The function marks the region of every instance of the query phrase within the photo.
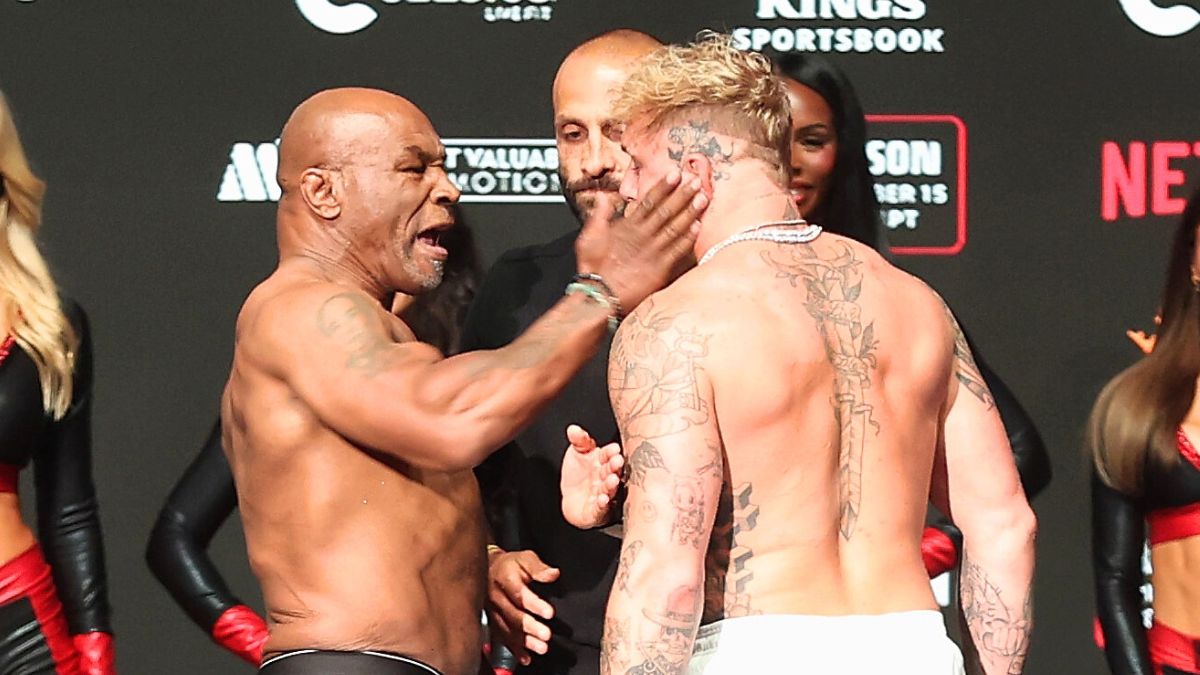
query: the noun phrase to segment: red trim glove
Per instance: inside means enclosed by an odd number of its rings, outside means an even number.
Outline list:
[[[958,552],[954,542],[950,536],[935,527],[927,526],[923,532],[921,543],[921,551],[924,564],[930,579],[934,578],[954,568],[958,562]]]
[[[72,641],[79,657],[80,672],[84,675],[116,675],[113,635],[107,633],[96,631],[71,636]]]
[[[224,611],[212,627],[212,638],[217,644],[253,665],[260,666],[264,647],[269,635],[265,622],[255,611],[244,605],[235,605]]]

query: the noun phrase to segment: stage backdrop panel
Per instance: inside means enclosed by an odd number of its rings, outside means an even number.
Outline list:
[[[901,265],[926,279],[947,297],[987,358],[1030,410],[1054,454],[1055,481],[1035,505],[1040,517],[1036,632],[1029,673],[1100,673],[1102,658],[1092,645],[1086,466],[1079,447],[1083,420],[1102,382],[1139,356],[1123,330],[1152,327],[1169,235],[1188,189],[1200,180],[1200,132],[1193,93],[1200,88],[1200,2],[1185,0],[1181,23],[1164,24],[1151,2],[1046,3],[961,0],[420,0],[103,3],[0,0],[0,85],[9,97],[36,168],[49,182],[44,246],[63,284],[92,313],[97,354],[96,459],[122,672],[194,674],[251,670],[207,642],[149,576],[141,553],[155,513],[212,424],[231,355],[233,322],[241,299],[276,261],[273,237],[275,139],[291,107],[319,88],[362,84],[399,91],[426,110],[449,146],[452,172],[464,188],[464,213],[488,262],[510,247],[546,240],[575,226],[559,195],[552,138],[550,87],[559,60],[580,41],[610,28],[635,27],[677,42],[706,27],[732,31],[744,48],[823,51],[851,76],[871,117],[869,153]],[[214,541],[212,553],[242,598],[259,603],[235,518]]]

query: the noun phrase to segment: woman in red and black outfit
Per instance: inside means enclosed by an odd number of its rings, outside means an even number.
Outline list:
[[[1114,378],[1100,394],[1089,422],[1089,441],[1095,468],[1093,483],[1093,559],[1098,610],[1110,668],[1115,675],[1200,675],[1200,580],[1193,573],[1200,565],[1200,488],[1200,456],[1193,442],[1200,442],[1200,397],[1195,396],[1200,382],[1200,257],[1197,253],[1197,228],[1200,224],[1200,195],[1199,191],[1191,199],[1173,240],[1156,344],[1149,355]],[[1153,567],[1153,626],[1145,630],[1142,617],[1142,551],[1148,539]]]
[[[90,425],[92,357],[86,317],[77,304],[60,296],[35,243],[45,185],[31,173],[5,100],[0,96],[0,269],[0,389],[0,674],[106,675],[115,672],[100,526],[91,472]],[[34,469],[38,537],[22,521],[18,492],[18,473],[32,462]]]

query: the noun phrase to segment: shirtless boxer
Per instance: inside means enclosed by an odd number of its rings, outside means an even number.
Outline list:
[[[251,292],[238,316],[234,364],[222,401],[223,441],[235,478],[251,566],[262,587],[270,629],[262,673],[435,673],[472,675],[480,669],[480,618],[485,580],[485,538],[478,491],[470,469],[523,426],[591,354],[619,313],[665,283],[680,260],[691,255],[696,218],[707,202],[692,183],[682,184],[677,172],[620,221],[588,223],[578,248],[580,278],[542,319],[506,348],[445,358],[434,348],[414,341],[409,328],[384,307],[395,292],[418,293],[438,285],[445,253],[437,238],[451,223],[449,207],[460,195],[443,169],[444,149],[430,122],[412,103],[377,89],[339,89],[316,94],[296,108],[280,138],[278,233],[281,260],[275,272]]]
[[[939,297],[921,281],[891,266],[871,249],[801,221],[787,192],[788,104],[783,86],[760,55],[737,52],[724,36],[710,36],[689,47],[666,47],[644,61],[619,92],[615,115],[627,121],[622,143],[633,159],[620,192],[634,200],[668,170],[696,176],[711,199],[695,249],[701,265],[638,307],[613,338],[609,388],[628,459],[625,535],[617,578],[608,605],[601,665],[605,673],[895,673],[919,675],[962,673],[962,656],[947,637],[922,564],[920,541],[927,499],[951,516],[964,534],[962,597],[965,620],[986,674],[1020,674],[1031,631],[1034,517],[1025,500],[1002,425],[956,323]]]

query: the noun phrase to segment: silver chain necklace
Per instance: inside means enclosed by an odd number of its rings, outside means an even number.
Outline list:
[[[709,261],[717,252],[729,246],[739,242],[754,240],[762,240],[780,243],[795,244],[808,243],[816,239],[822,232],[822,226],[810,223],[803,219],[775,221],[764,223],[747,228],[733,234],[711,247],[698,261],[698,265],[702,265]],[[786,227],[798,227],[805,226],[799,229],[778,229]]]

